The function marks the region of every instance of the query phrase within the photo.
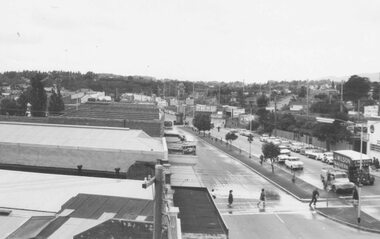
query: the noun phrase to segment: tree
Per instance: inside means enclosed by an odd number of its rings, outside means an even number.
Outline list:
[[[378,82],[374,82],[373,84],[373,88],[372,97],[374,100],[380,100],[380,84]]]
[[[58,94],[57,94],[54,89],[50,97],[49,102],[48,110],[50,115],[56,115],[60,113],[60,112],[64,110],[64,105],[61,94],[60,95],[60,91],[58,88]]]
[[[262,152],[265,158],[269,158],[271,160],[272,172],[274,172],[274,168],[273,165],[274,161],[280,153],[280,148],[272,143],[264,143],[262,147]]]
[[[299,88],[297,93],[298,97],[303,98],[305,98],[307,94],[307,88],[304,86],[303,85],[300,89]]]
[[[17,103],[14,99],[4,98],[5,99],[1,100],[0,107],[0,114],[5,115],[17,115],[19,108]]]
[[[236,140],[238,137],[235,133],[231,132],[228,132],[225,136],[226,141],[230,143],[232,146],[232,141]]]
[[[193,121],[193,125],[200,131],[204,131],[204,135],[205,135],[205,131],[207,131],[211,129],[211,118],[209,114],[207,114],[197,113],[194,117]]]
[[[259,108],[263,108],[267,107],[269,101],[268,97],[266,97],[263,93],[262,95],[258,97],[256,101],[257,105]]]
[[[349,100],[356,104],[359,99],[363,98],[367,98],[370,88],[370,82],[368,78],[366,77],[362,77],[355,75],[354,75],[349,78],[349,80],[344,84],[343,89],[343,96],[344,100]]]
[[[332,124],[322,123],[318,123],[312,128],[312,132],[313,136],[317,137],[319,141],[325,141],[326,143],[326,147],[327,151],[330,151],[331,145],[343,140],[347,140],[350,138],[351,134],[347,129],[345,124],[344,126],[340,121],[334,121],[334,123]]]
[[[43,81],[46,75],[47,74],[38,73],[34,74],[31,80],[30,102],[32,106],[31,109],[32,116],[42,117],[45,116],[46,109],[47,97],[46,93],[44,89]]]

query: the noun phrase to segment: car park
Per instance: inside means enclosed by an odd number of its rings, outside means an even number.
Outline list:
[[[285,163],[286,167],[287,167],[293,170],[294,169],[303,169],[304,165],[304,164],[298,157],[294,157],[294,156],[292,157],[288,157],[285,161]]]

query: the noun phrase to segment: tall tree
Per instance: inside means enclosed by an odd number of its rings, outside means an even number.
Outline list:
[[[31,108],[31,112],[32,116],[43,117],[45,116],[46,111],[47,97],[46,93],[44,89],[43,81],[47,74],[43,74],[38,72],[31,77],[31,81],[30,102],[32,106]]]
[[[274,161],[280,153],[280,150],[278,146],[273,144],[274,143],[266,143],[262,145],[262,152],[265,158],[269,158],[271,160],[272,172],[274,172],[274,166],[273,168]]]
[[[300,89],[299,88],[297,93],[298,97],[303,98],[305,98],[307,94],[307,88],[304,86],[303,85]]]
[[[193,121],[193,125],[200,131],[207,131],[211,129],[211,118],[209,114],[207,114],[197,113],[194,117]],[[205,132],[204,133],[205,135]]]
[[[231,132],[228,132],[225,136],[226,141],[230,143],[231,146],[233,144],[231,143],[239,137],[235,134],[236,133]]]
[[[269,101],[268,97],[267,97],[263,94],[257,98],[256,102],[258,107],[260,108],[264,108],[268,106]]]
[[[355,75],[354,75],[349,78],[349,80],[344,84],[343,89],[343,96],[344,100],[348,100],[353,101],[354,104],[356,104],[358,100],[363,98],[367,98],[370,88],[370,82],[368,78],[366,77],[362,77]]]
[[[373,89],[372,94],[372,98],[375,100],[380,100],[380,84],[378,82],[374,82],[372,86]]]
[[[50,115],[56,115],[60,113],[60,112],[64,110],[64,105],[61,94],[60,95],[60,91],[58,88],[58,94],[57,94],[54,89],[50,97],[49,102],[48,110]]]

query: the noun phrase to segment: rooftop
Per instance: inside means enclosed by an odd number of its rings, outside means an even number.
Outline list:
[[[137,180],[115,179],[92,177],[62,175],[24,172],[16,171],[0,170],[0,207],[25,209],[52,212],[56,212],[60,211],[63,204],[70,199],[80,193],[85,194],[104,195],[120,197],[137,198],[147,200],[152,200],[153,198],[151,189],[143,189],[142,186],[143,181]]]
[[[149,151],[162,152],[164,151],[162,141],[151,137],[141,130],[132,130],[124,128],[98,127],[65,125],[42,124],[7,122],[0,122],[0,142],[2,143],[36,145],[59,147],[66,148],[82,148],[98,150],[101,149],[115,151]]]

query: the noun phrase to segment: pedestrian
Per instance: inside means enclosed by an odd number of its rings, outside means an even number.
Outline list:
[[[353,191],[353,204],[355,208],[358,204],[359,197],[358,192],[356,188],[356,186]]]
[[[262,165],[263,164],[264,156],[262,155],[260,155],[260,164]]]
[[[228,206],[232,206],[233,201],[233,197],[232,192],[234,191],[230,190],[229,193],[228,200],[228,204],[229,202]]]
[[[216,199],[216,197],[214,189],[212,189],[211,194],[212,198],[215,199]]]
[[[313,203],[314,203],[314,207],[316,207],[316,203],[319,196],[319,193],[317,188],[315,188],[312,193],[312,198],[309,204],[310,208]]]
[[[264,187],[261,191],[259,199],[259,201],[257,204],[258,208],[262,202],[263,203],[263,207],[265,208],[265,204],[266,198]]]

